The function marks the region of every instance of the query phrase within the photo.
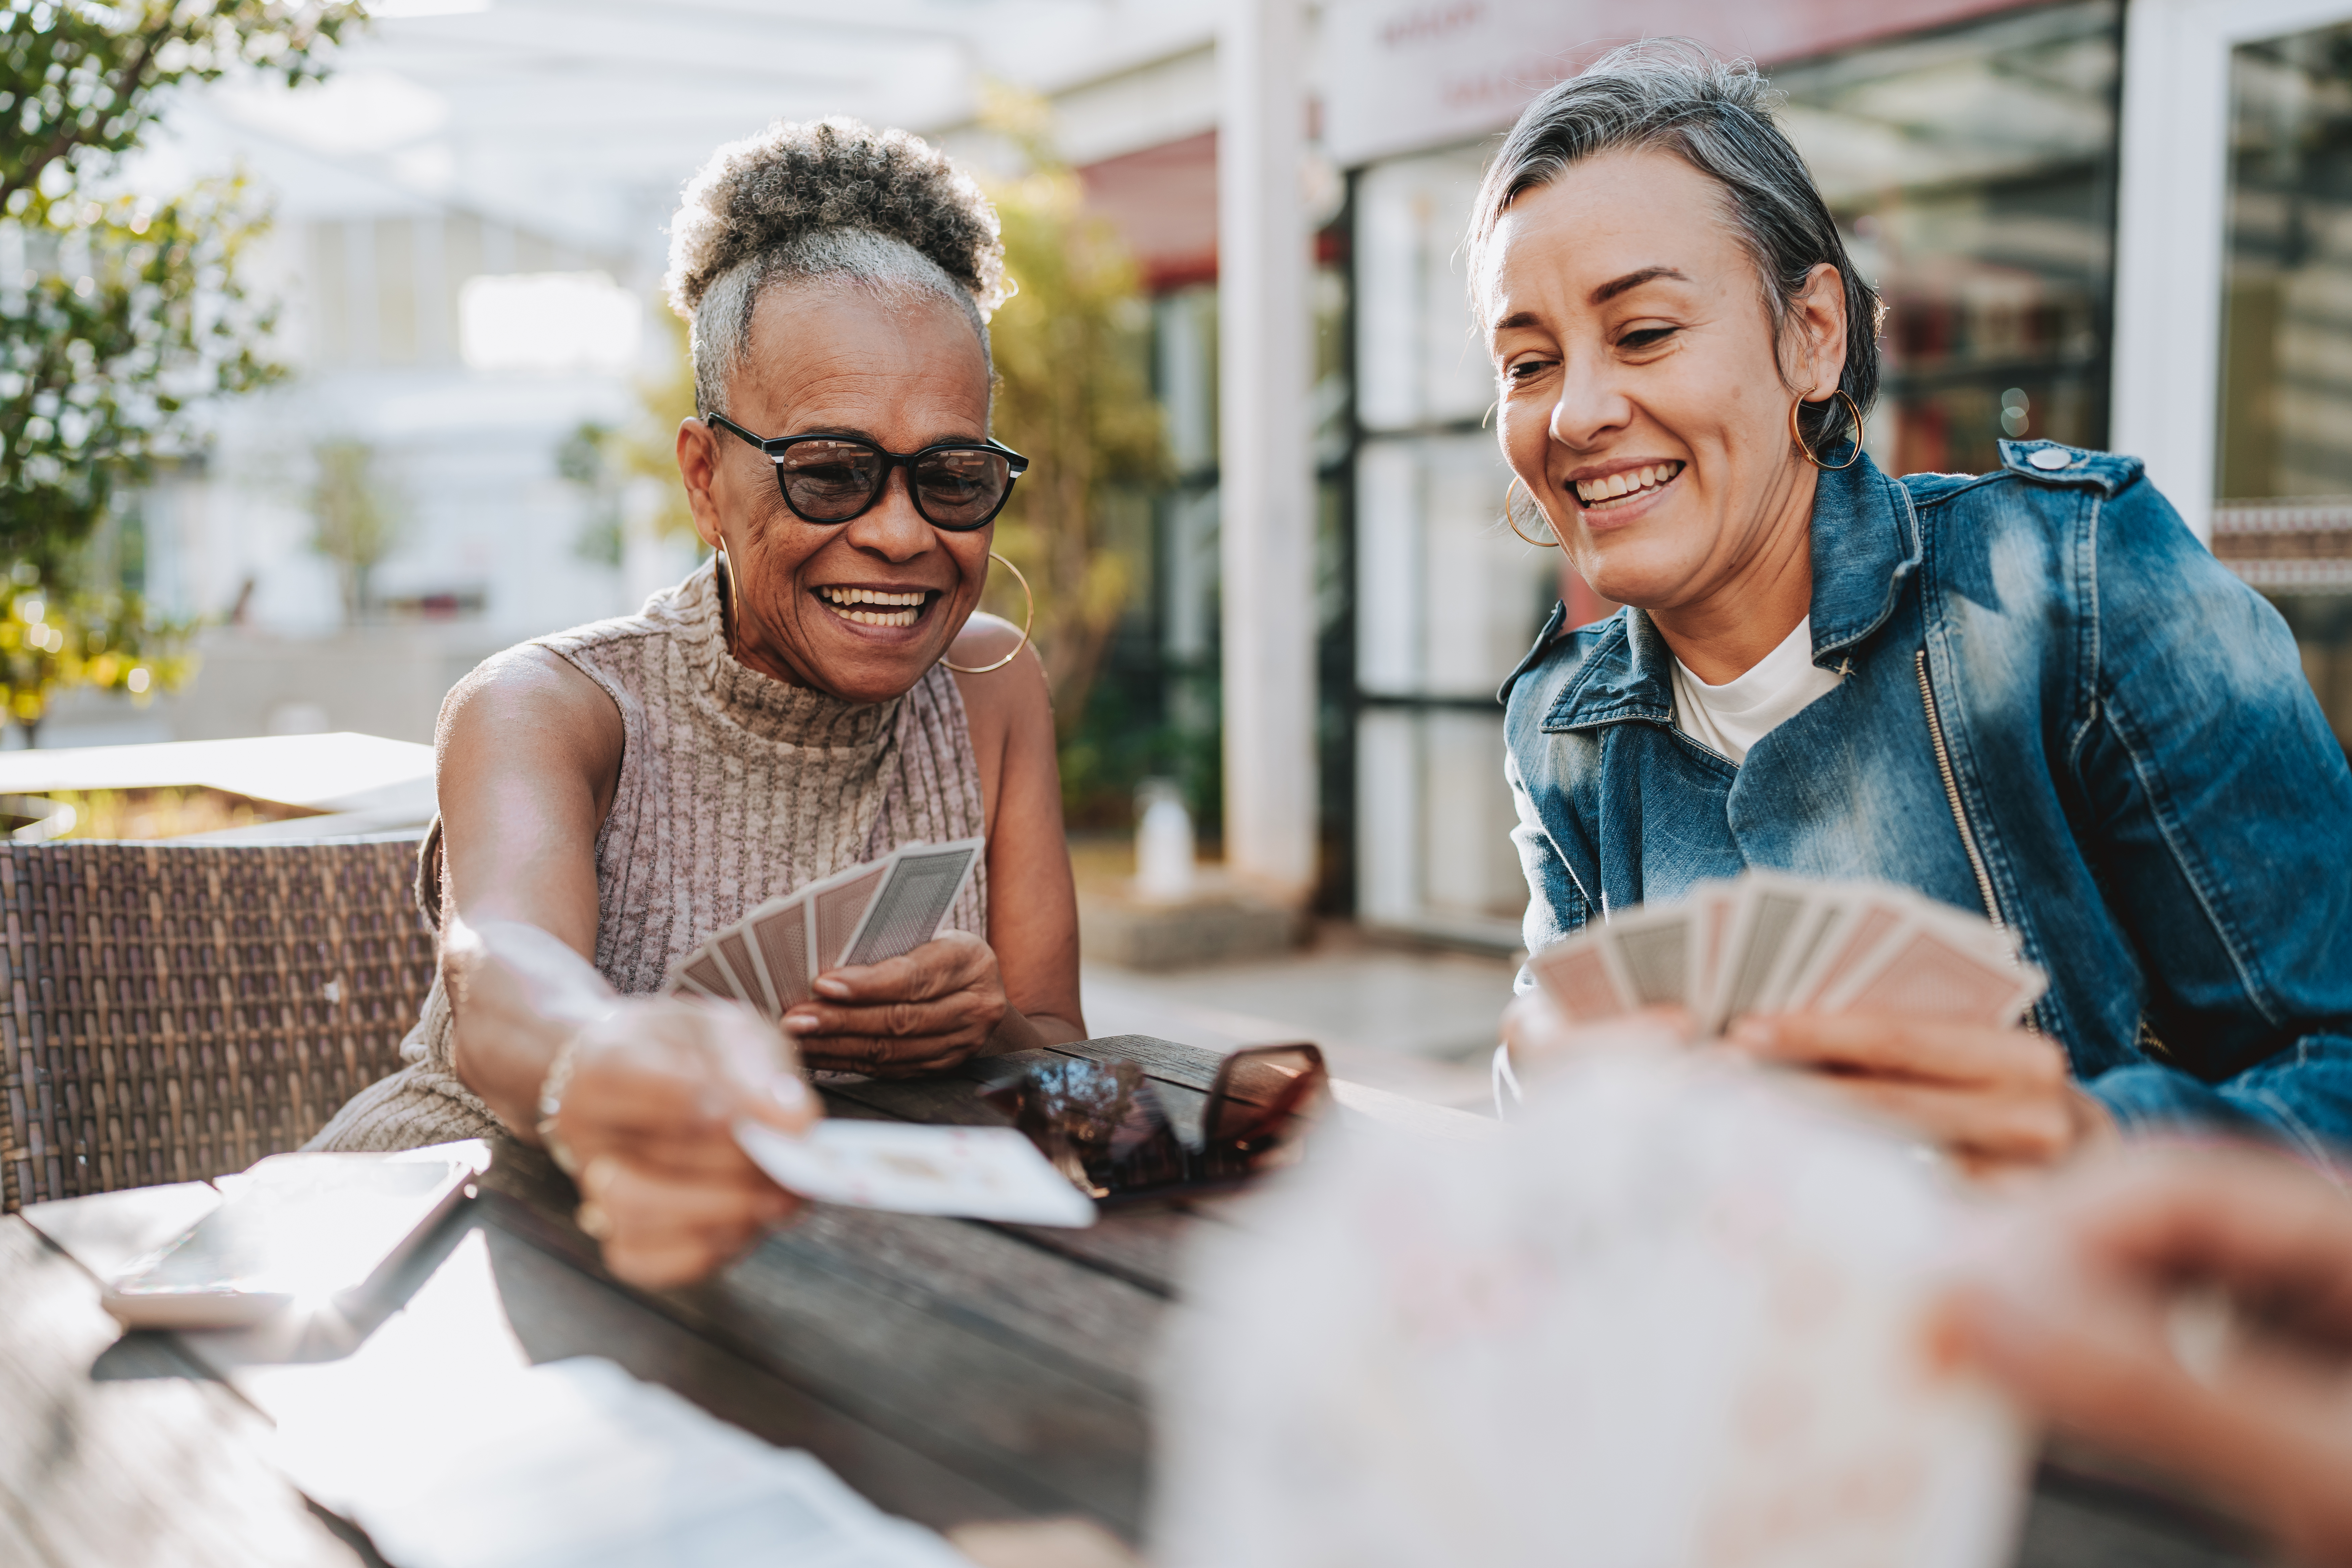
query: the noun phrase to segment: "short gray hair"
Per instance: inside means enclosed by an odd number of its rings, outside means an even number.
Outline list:
[[[709,284],[691,316],[691,349],[698,410],[727,414],[727,388],[749,347],[754,310],[761,295],[772,284],[795,282],[838,282],[862,288],[885,297],[936,298],[960,310],[976,333],[992,380],[992,357],[987,324],[971,292],[961,287],[937,263],[901,240],[862,229],[821,229],[739,262]]]
[[[672,227],[667,289],[673,309],[691,323],[697,396],[701,411],[724,413],[727,384],[745,350],[758,298],[772,282],[834,280],[889,295],[935,296],[955,305],[973,326],[988,358],[987,316],[1010,292],[997,215],[975,183],[936,149],[904,131],[875,129],[852,119],[837,117],[809,122],[777,121],[757,135],[721,146],[687,185]]]
[[[1765,303],[1777,332],[1813,266],[1827,262],[1842,279],[1846,319],[1845,359],[1838,386],[1866,414],[1877,395],[1880,370],[1877,332],[1883,309],[1875,289],[1857,273],[1832,216],[1801,157],[1772,119],[1779,99],[1750,60],[1722,60],[1689,39],[1652,39],[1621,47],[1543,93],[1523,112],[1488,167],[1476,202],[1468,240],[1474,291],[1485,293],[1487,251],[1503,215],[1521,194],[1548,184],[1574,164],[1606,152],[1657,148],[1670,151],[1722,185],[1731,220],[1764,281]],[[1817,452],[1849,423],[1841,403],[1804,406],[1805,442]]]

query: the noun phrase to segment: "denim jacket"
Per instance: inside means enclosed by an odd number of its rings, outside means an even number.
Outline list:
[[[2352,773],[2308,686],[2283,619],[2195,539],[2131,458],[2032,442],[2004,442],[2000,471],[1890,479],[1867,460],[1822,476],[1811,527],[1812,662],[1840,674],[1840,685],[1765,735],[1738,765],[1675,729],[1670,651],[1649,617],[1635,609],[1569,633],[1559,610],[1503,690],[1517,847],[1532,894],[1524,931],[1531,952],[1616,909],[1680,897],[1696,882],[1759,865],[1812,877],[1878,877],[2005,923],[2052,982],[2032,1021],[2068,1051],[2075,1073],[2128,1127],[2169,1124],[2268,1134],[2313,1155],[2352,1142]]]

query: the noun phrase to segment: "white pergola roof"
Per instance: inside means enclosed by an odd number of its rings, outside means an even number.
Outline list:
[[[331,79],[296,91],[227,82],[202,90],[173,116],[185,163],[205,167],[241,159],[278,190],[286,216],[462,205],[585,245],[641,254],[688,176],[719,143],[751,133],[772,120],[843,114],[929,133],[971,122],[989,80],[1055,93],[1198,51],[1213,39],[1215,0],[380,0],[373,22],[341,52]]]

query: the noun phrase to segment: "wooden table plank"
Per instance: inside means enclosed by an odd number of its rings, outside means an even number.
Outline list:
[[[262,1419],[221,1386],[184,1376],[175,1358],[113,1353],[121,1331],[100,1307],[95,1281],[16,1215],[0,1223],[0,1561],[49,1568],[141,1568],[146,1564],[215,1568],[351,1568],[361,1560],[315,1517],[302,1498],[254,1451]]]
[[[807,1448],[882,1508],[940,1529],[981,1520],[1082,1512],[1133,1541],[1141,1530],[1149,1450],[1148,1378],[1189,1237],[1231,1200],[1113,1213],[1087,1231],[988,1225],[819,1206],[714,1281],[692,1290],[643,1294],[613,1282],[571,1217],[577,1194],[539,1152],[507,1141],[472,1202],[413,1258],[373,1315],[390,1310],[472,1233],[482,1232],[502,1310],[532,1361],[602,1354],[773,1443]],[[13,1217],[0,1226],[0,1563],[45,1567],[373,1563],[363,1540],[341,1541],[252,1455],[259,1417],[189,1360],[170,1335],[117,1336],[89,1278]],[[2100,1568],[2129,1562],[2231,1568],[2255,1560],[2213,1542],[2144,1496],[2054,1480],[2045,1469],[2031,1506],[2018,1568]],[[828,1079],[823,1089],[835,1113],[969,1122],[1003,1120],[975,1099],[971,1072],[900,1083]],[[1127,1037],[1058,1047],[1053,1056],[1139,1058],[1171,1111],[1195,1120],[1217,1057],[1165,1042]],[[1419,1136],[1492,1136],[1492,1122],[1358,1098],[1341,1108]]]

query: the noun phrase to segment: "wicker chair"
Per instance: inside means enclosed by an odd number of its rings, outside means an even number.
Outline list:
[[[0,1213],[33,1202],[236,1172],[264,1155],[300,1147],[353,1092],[398,1068],[397,1046],[416,1019],[434,973],[434,937],[414,901],[417,839],[410,836],[300,844],[220,847],[100,842],[0,846],[0,920],[5,920],[0,999]]]

